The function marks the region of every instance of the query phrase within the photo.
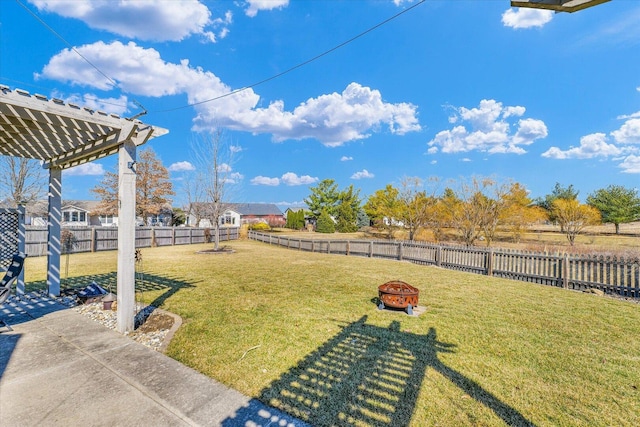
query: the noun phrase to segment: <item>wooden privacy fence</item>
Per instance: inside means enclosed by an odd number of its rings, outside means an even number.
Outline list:
[[[136,248],[204,243],[213,239],[214,230],[205,228],[179,227],[136,227]],[[118,227],[75,227],[73,228],[64,228],[62,232],[69,231],[72,235],[73,244],[69,246],[69,252],[73,253],[84,252],[92,252],[112,250],[116,250],[118,241]],[[26,238],[25,251],[30,256],[42,256],[47,254],[47,229],[29,227],[26,231]],[[219,231],[220,241],[235,240],[239,238],[239,227],[222,227]]]
[[[318,240],[283,237],[272,234],[249,231],[249,239],[297,250],[334,254],[350,255],[399,260],[425,265],[432,265],[444,268],[577,290],[597,289],[606,293],[635,298],[640,298],[640,261],[638,257],[633,258],[540,253],[502,249],[436,245],[422,242],[404,241],[350,240]]]

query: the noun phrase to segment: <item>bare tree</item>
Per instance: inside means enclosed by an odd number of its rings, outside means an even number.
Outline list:
[[[151,215],[157,215],[171,203],[170,196],[174,195],[168,171],[150,147],[141,151],[136,166],[136,215],[140,216],[146,222]],[[95,213],[116,215],[118,211],[118,173],[106,172],[101,183],[90,190],[100,198],[100,203]]]
[[[44,197],[45,191],[45,174],[38,160],[7,156],[2,156],[0,159],[0,194],[11,204],[15,206],[21,202],[33,202]]]
[[[194,140],[192,147],[195,158],[196,174],[190,196],[190,204],[204,204],[205,208],[198,212],[209,220],[214,230],[214,250],[219,250],[219,234],[220,220],[226,209],[229,185],[236,182],[236,175],[232,173],[233,151],[228,147],[223,130],[219,128],[210,134]]]
[[[475,240],[479,238],[484,229],[489,230],[488,224],[492,224],[497,211],[492,200],[488,195],[490,190],[495,187],[495,182],[489,178],[475,176],[467,180],[460,180],[459,189],[457,193],[450,189],[446,189],[442,200],[452,225],[458,232],[465,245],[470,246],[474,244]]]

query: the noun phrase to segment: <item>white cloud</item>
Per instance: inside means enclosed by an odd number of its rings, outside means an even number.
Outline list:
[[[393,0],[393,2],[396,6],[400,6],[405,3],[412,3],[416,0]]]
[[[234,184],[238,183],[244,179],[244,175],[238,172],[232,172],[225,178],[225,182],[230,184]]]
[[[233,153],[238,153],[243,151],[243,148],[241,146],[237,145],[231,145],[230,147],[230,151]]]
[[[507,119],[523,116],[526,110],[523,106],[511,106],[503,107],[502,103],[494,100],[482,100],[477,108],[455,107],[446,107],[454,110],[454,115],[449,118],[450,123],[462,123],[449,130],[440,131],[428,144],[428,154],[435,154],[440,150],[445,153],[476,151],[495,153],[509,153],[522,154],[526,152],[522,147],[530,145],[538,139],[545,138],[548,133],[546,125],[543,121],[535,119],[520,119],[515,125],[517,129],[514,135],[511,131],[511,126]]]
[[[472,160],[468,158],[463,158],[459,160],[462,162],[472,162]]]
[[[554,11],[526,8],[519,8],[515,9],[511,8],[503,12],[502,19],[503,26],[519,29],[523,28],[542,27],[553,19]]]
[[[357,83],[350,83],[342,93],[334,93],[309,99],[296,107],[290,112],[285,110],[283,101],[275,101],[265,108],[254,108],[258,97],[251,91],[253,106],[245,105],[242,110],[237,109],[229,113],[216,106],[206,104],[198,107],[199,113],[196,119],[196,127],[203,130],[215,126],[224,126],[232,130],[250,131],[254,133],[272,133],[274,141],[281,142],[289,139],[300,140],[314,137],[326,146],[339,146],[346,142],[368,138],[373,129],[377,129],[383,124],[387,125],[391,133],[402,135],[406,133],[420,130],[415,106],[407,103],[393,104],[383,102],[379,91],[364,87]]]
[[[171,164],[168,168],[168,170],[172,172],[176,172],[189,171],[195,170],[195,168],[190,162],[186,161],[182,161]]]
[[[351,179],[357,180],[361,179],[370,178],[374,178],[375,176],[374,174],[369,172],[365,169],[362,169],[364,170],[354,173],[351,177]]]
[[[271,133],[275,142],[313,138],[328,146],[339,146],[346,142],[365,138],[385,124],[391,133],[400,135],[421,130],[417,117],[417,107],[408,103],[385,103],[380,92],[354,82],[348,85],[342,93],[334,93],[311,98],[289,111],[284,110],[284,101],[273,101],[267,108],[257,108],[260,98],[251,88],[210,103],[204,103],[194,106],[197,112],[193,129],[197,131],[207,131],[219,127],[258,134]],[[145,49],[132,42],[126,44],[116,41],[108,44],[101,41],[75,48],[106,74],[117,81],[120,89],[134,95],[157,97],[169,95],[186,94],[189,103],[195,104],[227,94],[233,90],[212,73],[199,68],[192,68],[186,59],[177,64],[165,62],[156,49]],[[67,82],[75,85],[95,87],[102,90],[110,90],[113,84],[71,50],[65,49],[52,58],[36,78],[47,78]]]
[[[342,156],[340,160],[341,161],[349,161],[353,160],[353,157],[349,156]]]
[[[92,94],[82,94],[84,95],[74,94],[64,97],[62,95],[58,96],[57,92],[54,92],[51,97],[62,98],[65,102],[80,105],[94,110],[117,114],[121,116],[129,111],[127,97],[123,95],[118,98],[109,97],[107,98],[100,98],[96,95]]]
[[[625,122],[618,130],[611,132],[611,134],[618,143],[625,144],[640,144],[640,118],[632,118]]]
[[[582,137],[580,140],[580,146],[571,148],[564,151],[557,147],[552,147],[541,155],[543,157],[558,159],[586,159],[598,157],[606,157],[620,155],[623,151],[615,145],[607,143],[607,136],[603,133],[595,133]]]
[[[289,186],[293,186],[311,184],[317,182],[319,179],[316,177],[312,177],[308,175],[300,176],[296,174],[291,172],[286,172],[288,173],[283,174],[281,178],[281,182]]]
[[[616,117],[616,119],[621,120],[633,119],[637,119],[640,118],[640,111],[636,111],[635,113],[624,115]]]
[[[250,180],[252,185],[260,185],[273,186],[277,186],[281,183],[280,182],[279,178],[273,178],[261,176],[257,176]]]
[[[623,161],[618,166],[625,173],[640,173],[640,157],[636,154],[640,152],[640,112],[629,115],[619,116],[618,119],[627,119],[618,129],[613,131],[608,135],[604,133],[596,133],[584,136],[580,140],[580,145],[577,147],[571,147],[567,150],[563,150],[558,147],[552,147],[541,155],[544,157],[558,159],[575,159],[610,158],[614,161]]]
[[[102,164],[94,163],[86,163],[67,169],[63,170],[64,176],[95,176],[104,175],[105,171]]]
[[[219,173],[228,173],[232,171],[232,167],[228,164],[226,163],[220,163],[217,168]]]
[[[245,12],[247,16],[251,17],[255,17],[260,10],[270,10],[278,8],[282,8],[288,6],[290,0],[246,0],[249,5]]]
[[[632,155],[626,157],[623,162],[618,167],[622,168],[624,173],[636,173],[640,174],[640,156]]]
[[[214,32],[205,29],[211,26],[221,32],[226,32],[226,26],[231,23],[231,16],[229,11],[224,17],[211,21],[211,11],[204,4],[197,0],[167,1],[142,0],[130,1],[116,1],[40,0],[30,0],[39,10],[58,14],[65,17],[79,19],[92,28],[108,31],[123,36],[142,40],[165,41],[180,41],[192,35],[200,35],[205,39],[214,42],[216,38]]]
[[[429,163],[433,165],[437,164],[437,160],[433,160]]]

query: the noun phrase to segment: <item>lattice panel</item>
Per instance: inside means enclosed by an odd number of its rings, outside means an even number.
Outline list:
[[[15,253],[18,252],[19,236],[19,214],[17,210],[7,209],[2,209],[0,212],[0,265],[6,265]]]

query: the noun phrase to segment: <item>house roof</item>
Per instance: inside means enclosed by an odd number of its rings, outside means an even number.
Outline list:
[[[66,210],[70,208],[74,208],[91,213],[100,203],[99,201],[83,200],[62,200],[62,210]],[[26,210],[27,215],[34,217],[44,217],[48,215],[48,200],[38,200],[38,201],[27,203]]]
[[[62,202],[62,211],[73,207],[79,210],[83,210],[87,212],[91,212],[96,209],[96,207],[101,203],[98,201],[74,200],[66,200]]]
[[[261,203],[227,203],[225,205],[226,209],[232,210],[239,213],[243,216],[249,216],[253,215],[258,216],[265,216],[274,215],[281,216],[283,215],[280,209],[275,204]]]

